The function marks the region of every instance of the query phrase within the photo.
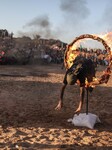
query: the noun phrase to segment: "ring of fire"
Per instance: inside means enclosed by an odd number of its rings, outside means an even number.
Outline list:
[[[68,45],[64,55],[64,64],[66,69],[69,69],[73,63],[73,61],[75,58],[76,57],[74,53],[73,52],[74,50],[73,45],[78,41],[86,38],[90,38],[94,40],[96,40],[102,43],[105,48],[110,56],[111,54],[111,50],[109,46],[107,45],[106,41],[99,37],[95,35],[87,34],[83,34],[85,35],[82,35],[78,37],[77,37],[72,41],[74,42],[72,42]]]

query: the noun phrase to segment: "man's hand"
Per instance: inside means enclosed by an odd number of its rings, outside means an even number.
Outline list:
[[[63,105],[62,101],[59,101],[57,107],[56,105],[55,110],[60,110],[63,106]]]

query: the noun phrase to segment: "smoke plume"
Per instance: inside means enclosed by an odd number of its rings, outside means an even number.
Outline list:
[[[32,34],[39,35],[44,38],[51,38],[62,39],[66,41],[71,38],[68,37],[71,36],[71,32],[75,31],[76,29],[77,33],[82,29],[82,27],[84,22],[83,22],[89,15],[89,8],[88,10],[86,0],[60,0],[59,9],[60,7],[60,15],[62,16],[63,20],[53,27],[54,24],[51,22],[50,18],[46,15],[42,15],[35,18],[28,22],[24,27],[26,30],[26,28],[29,29],[28,34],[26,35]]]
[[[86,5],[86,3],[87,5],[86,0],[68,0],[70,1],[66,0],[61,0],[60,8],[66,17],[70,16],[68,17],[71,17],[66,19],[70,19],[73,15],[75,21],[75,19],[79,19],[78,20],[86,19],[86,16],[87,18],[89,14],[89,10]]]
[[[43,16],[39,16],[35,18],[26,24],[24,27],[31,28],[34,35],[35,34],[42,35],[42,36],[48,38],[46,37],[51,37],[52,30],[51,32],[52,29],[51,24],[51,23],[48,16],[46,15],[41,15]]]
[[[50,26],[50,24],[48,16],[47,16],[43,15],[45,16],[40,16],[33,19],[33,20],[26,24],[26,26],[30,26],[28,27],[33,26],[35,27],[35,26],[43,28],[49,28]]]

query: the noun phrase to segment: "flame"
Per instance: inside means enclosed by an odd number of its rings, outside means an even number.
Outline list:
[[[98,36],[104,40],[105,40],[106,44],[107,43],[111,50],[111,56],[112,54],[112,32],[109,32],[105,34],[100,34],[96,35]]]
[[[89,83],[86,77],[85,83],[85,87],[89,87]]]

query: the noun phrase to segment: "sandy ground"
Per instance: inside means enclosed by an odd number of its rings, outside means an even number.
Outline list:
[[[75,109],[76,109],[79,101],[79,87],[75,85],[73,86],[68,86],[65,92],[64,101],[64,107],[59,112],[54,109],[57,103],[59,96],[61,85],[65,71],[61,69],[61,65],[37,65],[33,66],[29,65],[30,66],[0,66],[0,129],[0,149],[3,150],[18,150],[22,150],[26,149],[31,150],[75,150],[86,150],[95,149],[105,150],[112,149],[112,76],[107,85],[104,84],[96,87],[93,92],[89,96],[89,112],[98,115],[102,123],[95,125],[94,129],[90,129],[86,127],[77,127],[72,124],[67,122],[68,119],[73,117]],[[84,105],[82,112],[85,112],[85,102]],[[100,72],[97,73],[100,74]]]

